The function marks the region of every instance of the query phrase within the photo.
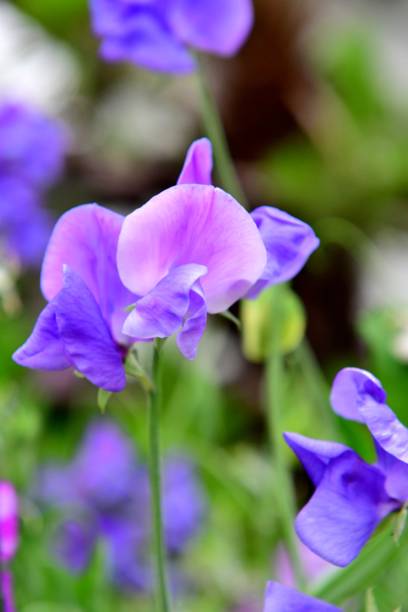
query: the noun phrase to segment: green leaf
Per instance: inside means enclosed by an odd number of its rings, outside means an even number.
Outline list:
[[[407,528],[402,534],[398,546],[396,546],[393,538],[394,520],[389,520],[385,526],[370,540],[357,559],[347,567],[339,570],[314,589],[313,595],[334,604],[340,605],[345,601],[375,584],[381,574],[389,569],[392,563],[398,562],[406,556],[405,548],[408,544],[408,532]]]
[[[366,594],[365,612],[379,612],[374,596],[373,591],[372,589],[369,589]]]
[[[106,410],[107,405],[112,395],[112,392],[107,391],[99,387],[97,397],[98,406],[102,414],[104,414]]]

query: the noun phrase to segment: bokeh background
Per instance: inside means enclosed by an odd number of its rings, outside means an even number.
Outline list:
[[[274,204],[312,224],[322,244],[292,285],[298,300],[291,295],[290,344],[286,364],[285,428],[311,436],[343,440],[369,459],[373,455],[369,440],[361,427],[334,418],[327,399],[334,372],[347,364],[371,369],[389,392],[389,402],[403,422],[408,423],[408,45],[406,34],[408,4],[403,0],[256,0],[256,23],[252,35],[238,56],[230,60],[206,59],[206,70],[220,107],[231,150],[251,206]],[[245,346],[232,323],[213,316],[195,363],[184,362],[170,342],[165,348],[162,438],[166,457],[182,457],[192,468],[174,481],[182,489],[173,513],[186,513],[183,550],[172,550],[173,586],[181,612],[255,612],[261,610],[264,585],[269,578],[291,581],[277,523],[273,484],[274,467],[270,459],[264,409],[264,370],[251,317],[243,312]],[[68,146],[63,176],[42,198],[53,219],[76,204],[94,201],[126,213],[145,202],[154,194],[176,182],[185,151],[193,139],[203,135],[196,78],[155,75],[125,64],[107,65],[98,56],[98,44],[91,32],[87,0],[4,0],[0,2],[0,100],[16,100],[32,105],[64,125]],[[22,612],[74,612],[143,611],[149,609],[148,579],[132,586],[112,582],[106,570],[110,554],[102,537],[81,567],[66,566],[67,553],[61,554],[61,514],[70,515],[62,501],[69,485],[63,481],[58,504],[44,507],[37,490],[44,465],[71,465],[90,426],[97,419],[115,423],[134,449],[140,467],[146,464],[146,414],[143,394],[135,383],[109,403],[105,417],[98,414],[95,389],[69,372],[42,374],[23,370],[12,362],[11,354],[26,338],[43,304],[39,288],[39,267],[20,265],[5,253],[0,260],[0,477],[15,482],[22,501],[21,542],[13,567],[17,606]],[[375,595],[380,611],[390,611],[408,599],[407,556],[396,556],[376,578]],[[299,506],[312,493],[307,479],[288,450],[286,459],[293,470]],[[319,580],[328,569],[305,557],[312,579]],[[350,610],[363,610],[363,593],[350,603]],[[111,465],[110,448],[103,448],[99,460]],[[194,478],[193,490],[185,491],[186,479]]]

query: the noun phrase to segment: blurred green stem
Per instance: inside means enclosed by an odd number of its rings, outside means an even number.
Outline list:
[[[244,206],[246,206],[246,199],[241,187],[230,153],[225,133],[217,106],[211,91],[207,84],[202,63],[200,57],[196,56],[197,64],[198,62],[197,77],[199,86],[201,102],[202,115],[207,134],[212,143],[218,171],[223,189],[232,195]]]
[[[276,286],[276,297],[272,314],[270,352],[267,362],[267,400],[268,422],[272,454],[274,462],[275,492],[275,499],[284,540],[290,557],[297,585],[300,590],[305,590],[306,585],[299,554],[297,539],[294,530],[295,508],[294,492],[292,485],[291,476],[287,467],[284,455],[284,445],[281,416],[285,406],[284,389],[284,379],[285,375],[282,350],[280,344],[280,333],[281,310],[279,288]]]
[[[149,437],[150,459],[149,464],[153,541],[153,553],[156,572],[156,607],[159,612],[169,612],[170,608],[166,570],[166,556],[163,529],[161,497],[161,477],[160,454],[160,357],[161,341],[157,340],[154,345],[152,376],[153,387],[148,393]]]

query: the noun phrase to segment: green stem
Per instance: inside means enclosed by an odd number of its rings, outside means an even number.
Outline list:
[[[275,492],[275,498],[283,536],[291,561],[298,589],[306,590],[306,584],[300,559],[297,540],[294,529],[295,509],[295,501],[291,478],[284,456],[284,442],[282,436],[281,414],[285,404],[284,393],[284,369],[283,356],[280,345],[280,308],[279,291],[277,287],[276,301],[272,318],[271,341],[271,348],[269,357],[267,361],[267,393],[268,423],[272,453],[274,462]]]
[[[201,101],[202,115],[207,134],[212,143],[218,171],[223,189],[232,195],[244,206],[246,205],[246,199],[241,187],[230,153],[225,133],[217,106],[211,91],[207,84],[204,72],[200,58],[197,57],[198,68],[197,72]]]
[[[151,497],[152,526],[153,536],[153,552],[156,574],[156,607],[159,612],[169,612],[170,608],[166,572],[166,557],[164,541],[161,499],[161,482],[160,449],[159,429],[160,423],[160,397],[159,393],[160,383],[160,345],[158,340],[154,347],[152,374],[153,388],[148,392],[149,434],[150,459],[149,466]]]

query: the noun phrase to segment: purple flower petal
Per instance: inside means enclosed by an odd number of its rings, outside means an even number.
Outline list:
[[[175,36],[165,19],[165,10],[156,7],[156,2],[132,4],[124,0],[91,0],[91,6],[94,29],[97,34],[103,37],[101,53],[104,58],[109,61],[129,61],[144,68],[168,72],[182,73],[191,72],[195,67],[195,61],[182,41]]]
[[[168,10],[171,26],[178,38],[188,45],[207,52],[228,56],[236,53],[245,41],[253,25],[253,10],[251,0],[178,0],[171,2]]]
[[[393,412],[387,405],[368,401],[363,404],[360,408],[360,412],[375,441],[387,452],[406,464],[408,464],[408,430],[398,419]]]
[[[372,374],[364,370],[357,368],[343,368],[336,376],[333,382],[330,399],[334,411],[341,416],[348,419],[360,422],[365,421],[361,411],[362,407],[368,405],[372,406],[376,410],[386,402],[386,394],[379,380],[375,378]]]
[[[78,489],[82,498],[92,505],[102,508],[108,508],[129,498],[135,478],[138,474],[138,467],[133,445],[130,441],[114,423],[106,420],[99,420],[89,427],[71,469]]]
[[[344,445],[339,443],[312,439],[295,433],[284,433],[284,439],[297,456],[299,460],[303,465],[313,483],[317,486],[324,476],[327,466],[332,459],[339,456],[350,449]]]
[[[179,348],[188,359],[195,356],[197,345],[205,328],[206,316],[205,302],[199,292],[198,282],[201,277],[207,273],[207,267],[193,264],[189,264],[172,269],[167,276],[159,282],[157,286],[144,297],[137,302],[134,309],[125,321],[124,333],[140,340],[151,340],[155,338],[165,338],[183,330],[183,326],[187,324],[184,336],[180,337]]]
[[[126,386],[126,380],[122,352],[115,342],[107,325],[103,318],[99,307],[87,286],[80,277],[67,267],[64,276],[64,289],[55,297],[56,309],[56,317],[60,336],[64,344],[65,351],[74,367],[96,386],[112,392],[119,392]]]
[[[134,301],[135,297],[125,289],[119,278],[116,263],[117,244],[124,217],[95,204],[89,204],[76,207],[64,214],[57,223],[51,236],[42,267],[41,284],[43,293],[47,300],[52,300],[63,287],[63,271],[65,264],[79,275],[90,291],[100,308],[102,315],[109,325],[117,341],[123,341],[120,331],[126,316],[125,307]]]
[[[53,302],[46,306],[39,316],[31,335],[23,345],[14,353],[13,358],[15,362],[24,367],[49,371],[65,369],[70,367],[72,363],[66,352],[64,343],[61,337],[56,316],[56,304]]]
[[[211,179],[213,165],[212,148],[211,142],[206,138],[202,138],[192,143],[187,152],[183,168],[178,180],[178,184],[195,184],[212,185],[212,177]]]
[[[402,505],[407,501],[408,483],[408,464],[398,459],[387,452],[375,441],[378,460],[377,465],[382,470],[385,475],[385,488],[389,496],[400,501]]]
[[[376,468],[365,463],[352,451],[347,451],[330,462],[320,483],[310,501],[300,512],[296,520],[296,530],[300,539],[315,553],[335,565],[346,566],[357,556],[380,522],[388,513],[395,509],[396,505],[387,495],[384,486],[385,476]]]
[[[55,553],[65,566],[75,573],[80,573],[84,571],[90,562],[96,543],[97,534],[90,520],[88,521],[70,520],[63,523],[58,530],[54,547]]]
[[[342,612],[339,608],[293,589],[275,582],[268,582],[265,594],[265,599],[264,612]]]
[[[208,274],[200,280],[209,313],[222,312],[244,295],[261,274],[266,262],[266,252],[255,224],[248,213],[228,194],[211,186],[195,185],[179,185],[161,193],[126,218],[119,238],[118,255],[118,267],[123,283],[135,294],[144,295],[153,289],[173,268],[187,264],[197,264],[208,267]]]
[[[256,283],[250,290],[247,297],[254,298],[264,289],[268,286],[289,281],[300,272],[313,251],[319,246],[319,241],[311,227],[305,223],[281,210],[267,206],[263,206],[254,210],[251,214],[258,228],[267,251],[267,263],[265,268]]]

